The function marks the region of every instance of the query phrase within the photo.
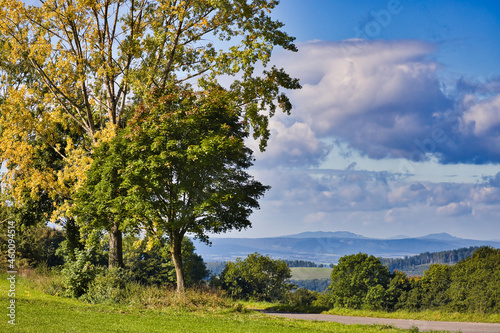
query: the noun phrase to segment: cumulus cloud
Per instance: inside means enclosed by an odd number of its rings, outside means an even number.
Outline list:
[[[427,231],[449,232],[461,237],[471,237],[474,233],[474,225],[470,220],[481,221],[482,225],[498,230],[500,218],[500,173],[492,177],[485,177],[481,183],[464,183],[417,181],[399,174],[361,170],[356,170],[352,167],[342,170],[258,169],[255,176],[264,183],[273,186],[262,202],[262,214],[266,214],[266,219],[260,219],[260,215],[256,212],[256,223],[278,230],[277,234],[285,234],[282,230],[293,228],[299,232],[305,230],[347,230],[367,235],[368,231],[373,235],[402,234],[423,235]]]
[[[451,103],[440,90],[440,84],[436,77],[437,64],[426,58],[434,50],[431,44],[414,41],[373,41],[367,42],[346,41],[342,42],[318,42],[301,45],[299,53],[285,65],[293,74],[302,78],[304,88],[292,94],[299,117],[308,124],[318,137],[335,137],[343,139],[353,147],[373,158],[394,157],[409,157],[409,150],[414,147],[414,139],[425,135],[429,128],[429,122],[435,113],[451,107]]]
[[[267,148],[265,152],[260,152],[255,141],[251,142],[259,166],[270,167],[276,166],[299,167],[304,167],[317,166],[326,156],[331,149],[331,144],[330,146],[320,141],[315,135],[309,125],[301,122],[296,122],[289,126],[277,119],[271,119],[269,126],[271,133],[271,137]]]
[[[439,77],[440,64],[432,60],[437,46],[427,42],[412,40],[380,41],[349,40],[338,42],[310,42],[299,45],[299,53],[277,59],[293,76],[301,78],[303,89],[290,93],[295,108],[294,117],[296,123],[292,126],[275,127],[276,133],[283,132],[277,142],[285,142],[274,155],[276,159],[296,165],[317,163],[328,149],[320,146],[317,142],[345,142],[351,148],[371,158],[404,158],[414,161],[424,161],[433,156],[442,163],[479,163],[500,162],[500,79],[468,81],[462,77],[452,89],[447,88],[445,93]],[[292,133],[303,137],[304,141],[300,143],[296,136],[291,140]],[[313,153],[306,154],[306,149]]]
[[[462,202],[458,203],[454,202],[444,206],[438,207],[435,212],[439,215],[446,216],[450,216],[455,217],[453,216],[470,215],[472,212],[472,208],[470,203],[466,202]]]
[[[473,105],[463,114],[462,119],[464,127],[463,131],[471,131],[474,135],[479,136],[490,135],[496,137],[500,136],[500,95],[498,95],[493,98],[472,103]]]

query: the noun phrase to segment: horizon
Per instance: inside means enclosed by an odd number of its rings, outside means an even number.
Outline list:
[[[404,239],[411,239],[426,238],[430,236],[435,236],[440,235],[449,236],[461,240],[468,240],[487,241],[500,242],[500,239],[490,238],[481,239],[477,238],[468,238],[458,237],[452,234],[445,232],[440,232],[423,234],[418,236],[398,235],[386,237],[373,237],[347,231],[346,230],[332,231],[316,230],[318,231],[305,231],[293,234],[287,234],[271,236],[251,237],[247,237],[236,234],[230,237],[219,235],[221,234],[214,234],[210,235],[210,239],[225,238],[229,238],[233,239],[242,238],[254,239],[265,238],[285,238],[292,237],[301,238],[296,236],[303,234],[312,233],[347,233],[367,239],[391,240]],[[188,236],[194,239],[195,237],[191,235]],[[322,238],[320,237],[311,237],[314,238]]]

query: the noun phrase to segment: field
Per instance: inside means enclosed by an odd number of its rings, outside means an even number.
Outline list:
[[[317,267],[291,267],[292,275],[292,280],[302,280],[325,279],[329,279],[332,271],[332,268],[325,267],[321,268]],[[408,276],[422,276],[425,270],[429,268],[430,264],[425,264],[421,265],[414,265],[413,269],[403,270],[404,273]]]
[[[168,307],[156,309],[148,309],[139,304],[105,305],[93,305],[78,300],[44,294],[29,280],[17,277],[15,288],[16,290],[15,326],[8,324],[7,310],[9,285],[5,275],[0,275],[0,299],[1,307],[5,313],[0,323],[1,332],[146,332],[298,332],[382,332],[411,332],[384,326],[371,326],[345,325],[333,323],[302,321],[271,317],[256,311],[246,310],[238,303],[231,307],[193,309],[180,307]]]
[[[329,279],[333,268],[307,267],[291,267],[292,277],[293,280],[303,280],[324,279]]]

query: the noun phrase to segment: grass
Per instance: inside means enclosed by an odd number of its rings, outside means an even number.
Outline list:
[[[44,279],[34,277],[24,278],[17,276],[16,287],[16,326],[7,323],[8,317],[4,315],[0,323],[0,332],[116,332],[277,332],[330,332],[349,333],[362,331],[367,332],[411,332],[411,330],[402,330],[387,326],[375,326],[345,325],[334,323],[293,320],[269,316],[253,311],[242,309],[254,304],[242,304],[231,302],[231,306],[224,306],[216,305],[207,307],[175,306],[164,306],[170,302],[157,303],[158,295],[152,295],[153,301],[145,304],[90,304],[82,301],[44,293],[40,289],[50,287],[50,283],[39,281]],[[6,312],[6,307],[9,301],[8,294],[9,285],[5,275],[0,275],[0,307]],[[167,293],[165,297],[172,298],[173,296]]]
[[[341,308],[335,308],[322,313],[349,316],[372,317],[382,318],[403,319],[423,320],[436,321],[445,321],[468,322],[499,323],[500,323],[500,314],[469,313],[448,312],[439,310],[426,310],[417,312],[401,311],[403,310],[392,312],[365,310],[357,310]]]
[[[331,271],[332,273],[332,268],[325,267],[319,268],[321,267],[291,267],[292,276],[292,280],[302,280],[325,279],[330,279]]]

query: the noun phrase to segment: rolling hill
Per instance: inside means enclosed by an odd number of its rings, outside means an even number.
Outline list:
[[[337,263],[338,259],[344,255],[362,252],[380,257],[393,258],[416,255],[425,252],[436,252],[474,246],[489,246],[500,248],[500,241],[484,241],[458,238],[445,233],[439,234],[432,234],[427,236],[415,238],[387,239],[370,238],[347,232],[307,232],[299,234],[277,237],[255,238],[211,238],[212,246],[208,246],[198,241],[194,241],[198,253],[207,261],[223,261],[234,260],[238,257],[245,257],[249,254],[256,252],[276,258],[294,260],[307,260],[319,263]]]

